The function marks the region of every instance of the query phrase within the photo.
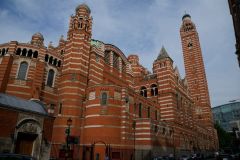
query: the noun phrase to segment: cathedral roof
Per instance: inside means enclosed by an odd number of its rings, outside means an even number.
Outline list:
[[[172,60],[168,54],[165,48],[164,49],[164,45],[161,49],[159,54],[156,60],[160,60],[162,59],[169,58],[172,62]]]

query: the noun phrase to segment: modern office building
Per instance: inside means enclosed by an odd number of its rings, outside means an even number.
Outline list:
[[[214,107],[213,109],[212,107],[213,119],[214,117],[214,122],[220,124],[220,125],[224,130],[228,132],[232,132],[234,128],[240,131],[240,101],[235,101],[230,103],[229,103]]]

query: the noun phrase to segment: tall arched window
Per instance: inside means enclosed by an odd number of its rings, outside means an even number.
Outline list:
[[[50,69],[48,73],[47,86],[53,87],[53,82],[55,73],[54,70]]]
[[[140,95],[144,97],[147,97],[147,88],[143,86],[144,87],[141,87],[140,91]]]
[[[158,110],[155,110],[155,120],[158,120]]]
[[[149,106],[147,112],[148,110],[148,118],[152,117],[151,116],[151,110]]]
[[[101,105],[107,105],[107,99],[108,99],[106,91],[105,93],[104,91],[101,95]]]
[[[28,63],[26,62],[21,62],[20,65],[17,78],[21,80],[25,80],[26,78],[27,71],[28,67]]]
[[[155,96],[158,95],[158,89],[156,84],[152,84],[151,87],[151,96]]]
[[[139,118],[143,117],[142,116],[142,105],[143,104],[139,103],[139,111],[138,109],[139,113]]]
[[[47,53],[45,56],[45,62],[48,62],[49,58],[49,55]]]

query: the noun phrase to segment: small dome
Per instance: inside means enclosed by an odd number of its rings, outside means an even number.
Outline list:
[[[44,39],[42,34],[39,32],[35,33],[32,37],[37,37],[41,39]]]
[[[182,20],[183,20],[188,17],[188,18],[192,18],[191,17],[189,14],[185,13],[182,18]]]
[[[78,5],[76,8],[76,12],[81,8],[85,8],[90,14],[91,12],[91,11],[89,7],[87,6],[89,5],[87,5],[85,3]]]

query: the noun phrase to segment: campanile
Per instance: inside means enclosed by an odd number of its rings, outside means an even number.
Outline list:
[[[88,82],[88,69],[89,63],[90,43],[91,39],[92,19],[89,8],[86,4],[82,4],[76,7],[75,14],[70,17],[69,29],[67,35],[65,50],[63,55],[64,63],[62,69],[59,88],[58,87],[59,95],[59,111],[58,116],[55,120],[53,136],[53,144],[59,148],[53,147],[52,152],[59,149],[66,141],[66,133],[68,133],[64,130],[68,127],[67,124],[68,119],[72,119],[71,130],[70,135],[78,141],[83,141],[79,138],[82,138],[81,134],[82,134],[81,129],[83,121],[84,107],[86,96],[86,90]],[[73,146],[74,145],[70,145],[71,150]]]
[[[209,127],[212,126],[212,121],[211,108],[207,82],[204,65],[202,53],[199,40],[198,32],[197,32],[195,24],[192,22],[191,17],[189,14],[185,14],[182,18],[182,22],[180,30],[180,33],[182,45],[184,61],[186,77],[191,95],[191,96],[194,101],[196,107],[195,112],[195,119],[205,125]]]

